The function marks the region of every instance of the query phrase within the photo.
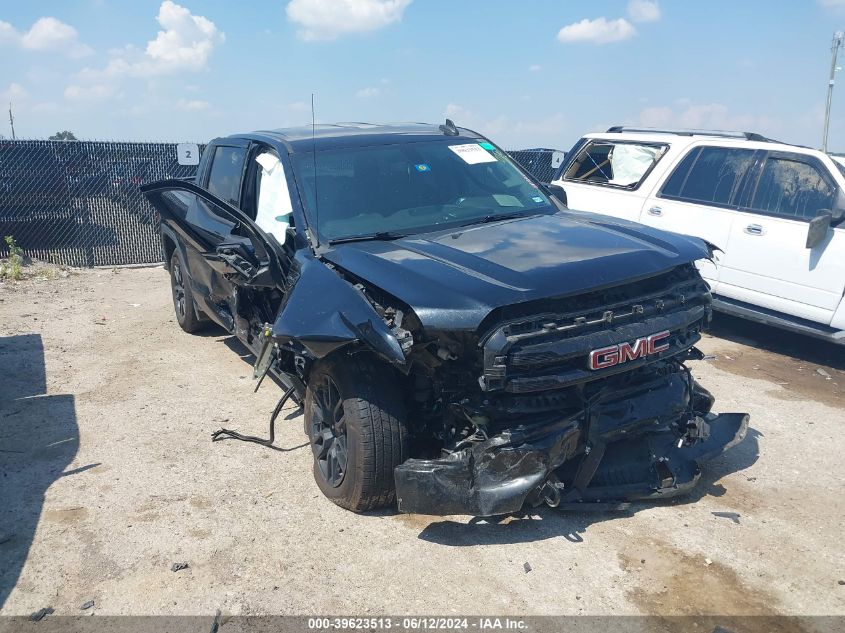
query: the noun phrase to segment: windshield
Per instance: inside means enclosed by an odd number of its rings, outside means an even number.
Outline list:
[[[315,156],[309,153],[293,155],[294,165],[311,225],[315,228],[322,241],[377,235],[384,238],[476,222],[490,221],[511,216],[557,210],[548,198],[515,166],[507,155],[488,143],[454,139],[449,141],[422,142],[318,151]],[[316,158],[316,188],[314,163]]]
[[[842,175],[845,176],[845,158],[831,156],[835,165],[836,165]]]

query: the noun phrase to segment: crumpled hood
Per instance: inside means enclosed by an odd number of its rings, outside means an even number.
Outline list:
[[[416,235],[392,241],[355,242],[337,245],[322,255],[334,264],[403,301],[414,310],[425,327],[437,329],[475,329],[489,312],[495,308],[543,298],[577,294],[660,273],[682,264],[709,257],[709,249],[704,241],[605,216],[578,212],[559,213]]]

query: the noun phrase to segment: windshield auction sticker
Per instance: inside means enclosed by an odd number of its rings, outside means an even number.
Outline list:
[[[491,154],[479,144],[463,144],[450,146],[448,147],[468,164],[478,164],[483,163],[496,162],[497,158]]]

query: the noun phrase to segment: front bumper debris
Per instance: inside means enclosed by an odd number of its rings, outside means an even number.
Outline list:
[[[597,443],[592,451],[584,451],[585,442],[580,421],[568,419],[530,431],[509,431],[441,459],[410,459],[394,469],[398,506],[401,512],[434,515],[466,514],[476,516],[489,516],[518,512],[525,503],[592,502],[625,501],[671,497],[689,492],[700,479],[700,465],[742,441],[747,432],[749,415],[740,413],[703,416],[710,433],[705,439],[700,432],[694,444],[688,446],[684,438],[669,430],[646,433],[605,444]]]
[[[573,420],[564,420],[532,432],[507,432],[475,445],[471,448],[441,459],[409,459],[394,469],[398,508],[402,512],[437,515],[464,514],[487,516],[516,512],[521,508],[529,494],[543,485],[552,470],[574,454],[580,437],[580,424]]]

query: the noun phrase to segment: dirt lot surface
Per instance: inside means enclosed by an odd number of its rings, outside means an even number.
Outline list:
[[[708,466],[696,495],[673,504],[638,504],[627,512],[592,514],[542,509],[496,523],[460,517],[437,518],[382,512],[356,516],[323,499],[313,481],[301,417],[291,406],[277,436],[278,451],[236,441],[210,442],[212,432],[223,425],[262,436],[280,389],[269,381],[254,395],[249,355],[231,338],[213,329],[198,337],[182,333],[172,315],[167,274],[159,268],[84,271],[65,278],[0,286],[0,614],[28,614],[45,606],[74,615],[90,599],[97,614],[272,614],[487,613],[510,614],[845,614],[844,494],[845,349],[720,317],[700,347],[716,359],[692,364],[694,373],[717,397],[716,411],[749,411],[753,428],[744,442]],[[190,565],[179,572],[170,570],[179,561]]]

